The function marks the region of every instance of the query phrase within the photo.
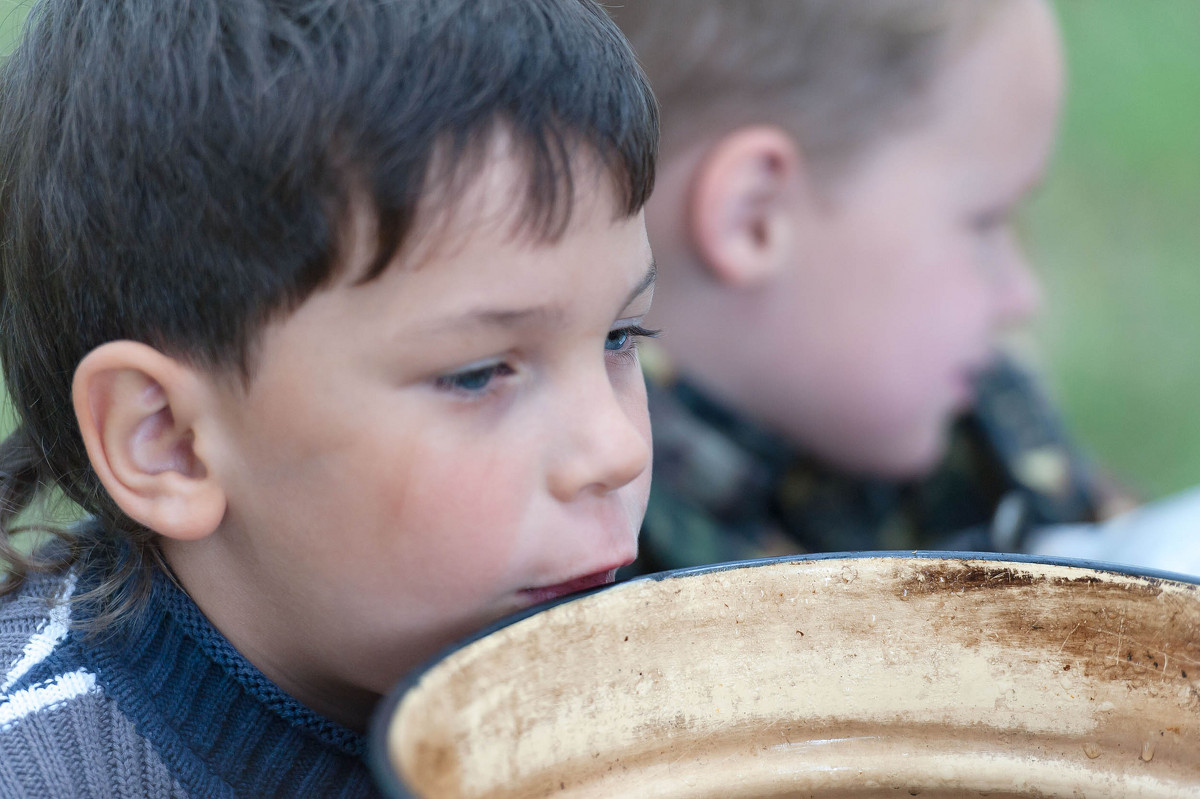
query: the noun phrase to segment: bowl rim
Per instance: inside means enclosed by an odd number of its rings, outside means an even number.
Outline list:
[[[586,598],[619,585],[648,581],[656,582],[685,577],[792,562],[808,563],[832,560],[891,559],[919,559],[961,561],[985,561],[1070,567],[1200,587],[1200,576],[1087,559],[1009,553],[927,550],[865,551],[812,553],[733,561],[670,570],[642,575],[550,600],[508,615],[453,643],[404,676],[376,705],[369,724],[366,757],[368,766],[377,786],[387,799],[421,799],[408,790],[391,764],[387,748],[388,731],[395,712],[407,694],[419,684],[426,674],[460,650],[500,630],[558,606]]]

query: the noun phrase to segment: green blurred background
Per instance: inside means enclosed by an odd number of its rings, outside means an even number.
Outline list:
[[[1122,482],[1151,499],[1200,482],[1200,426],[1193,411],[1200,396],[1200,363],[1193,352],[1200,341],[1200,99],[1200,0],[1060,0],[1057,5],[1066,42],[1071,82],[1058,158],[1044,190],[1023,215],[1023,229],[1046,286],[1047,310],[1033,332],[1050,384],[1078,441]],[[28,0],[0,0],[0,55],[11,47],[29,4]]]
[[[1054,390],[1078,439],[1122,480],[1149,498],[1200,483],[1200,422],[1195,413],[1200,395],[1200,228],[1200,3],[1195,0],[1061,0],[1057,4],[1067,49],[1070,84],[1058,157],[1045,189],[1024,215],[1026,238],[1046,285],[1047,305],[1036,334]]]

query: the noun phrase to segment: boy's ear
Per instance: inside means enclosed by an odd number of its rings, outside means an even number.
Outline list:
[[[780,128],[765,126],[740,128],[719,140],[701,161],[690,189],[688,207],[688,227],[693,247],[713,276],[723,284],[738,287],[756,286],[770,279],[794,259],[796,224],[793,204],[797,201],[802,165],[800,152],[794,138]]]
[[[129,517],[161,535],[180,540],[197,540],[214,532],[225,513],[226,496],[202,456],[208,443],[200,434],[209,408],[206,384],[195,370],[142,343],[116,340],[100,346],[87,355],[74,372],[73,405],[91,463],[105,489]]]

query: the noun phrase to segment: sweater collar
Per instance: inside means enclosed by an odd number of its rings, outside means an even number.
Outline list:
[[[153,743],[194,795],[222,796],[221,782],[238,795],[350,797],[375,796],[363,758],[366,738],[318,714],[276,686],[217,631],[186,593],[164,574],[156,572],[151,596],[140,614],[96,640],[77,637],[105,690]]]

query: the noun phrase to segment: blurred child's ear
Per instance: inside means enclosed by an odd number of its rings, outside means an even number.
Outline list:
[[[793,204],[796,200],[802,166],[800,152],[794,138],[778,127],[755,126],[739,129],[721,138],[706,154],[696,171],[688,196],[688,231],[696,253],[715,278],[723,284],[739,287],[755,286],[767,281],[791,263],[794,257],[796,226]]]
[[[201,433],[208,394],[204,380],[193,369],[142,343],[114,340],[89,352],[74,372],[73,405],[91,464],[105,489],[130,518],[161,535],[180,540],[198,540],[216,530],[225,512],[225,494],[206,465],[202,454],[207,443]]]

